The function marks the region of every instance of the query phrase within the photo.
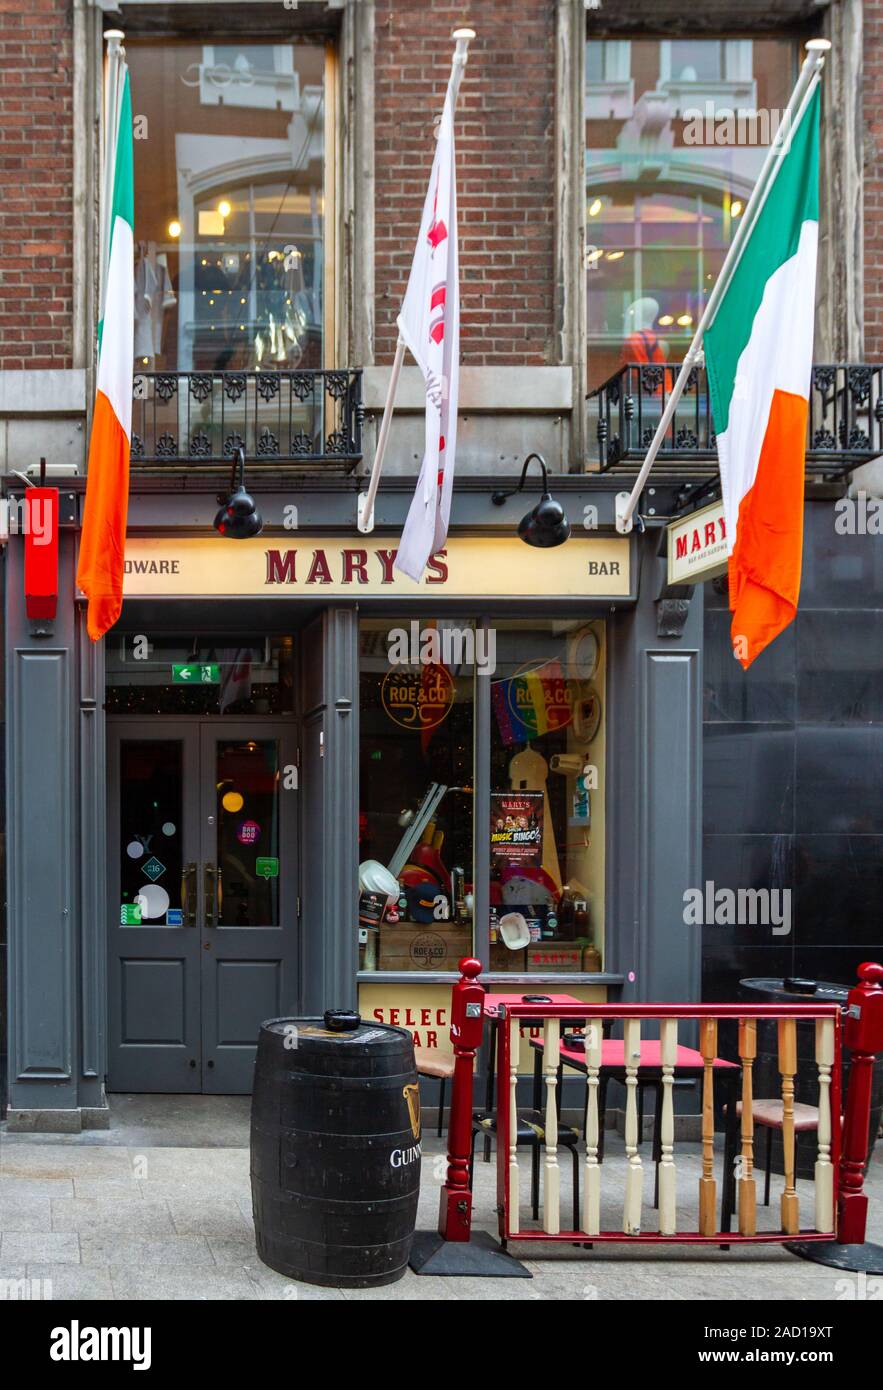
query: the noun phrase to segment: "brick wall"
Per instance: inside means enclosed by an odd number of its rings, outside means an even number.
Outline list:
[[[72,8],[69,0],[0,0],[0,369],[67,367],[71,361],[72,297]]]
[[[453,48],[451,30],[466,23],[477,30],[460,93],[456,125],[461,277],[461,350],[464,363],[504,365],[541,364],[548,360],[553,331],[555,7],[544,0],[471,0],[467,3],[413,4],[398,0],[377,0],[376,15],[375,94],[376,149],[376,362],[391,362],[396,342],[395,320],[405,288],[433,155],[433,118],[442,108]]]
[[[878,363],[883,357],[883,0],[864,0],[863,11],[864,34],[862,98],[865,128],[864,243],[864,263],[865,361]]]

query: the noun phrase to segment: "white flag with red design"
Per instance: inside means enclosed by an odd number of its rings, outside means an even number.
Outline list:
[[[394,567],[418,583],[430,556],[444,547],[449,523],[456,442],[459,365],[459,304],[455,169],[453,126],[454,98],[449,85],[438,135],[437,146],[412,267],[402,309],[397,321],[399,332],[423,374],[426,388],[425,451],[417,485],[398,548]]]

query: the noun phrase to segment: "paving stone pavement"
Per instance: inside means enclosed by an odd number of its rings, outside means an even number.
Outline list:
[[[255,1251],[250,1201],[247,1108],[227,1120],[226,1147],[171,1144],[166,1129],[154,1145],[149,1125],[125,1121],[99,1137],[0,1135],[0,1296],[14,1297],[19,1279],[40,1280],[34,1288],[57,1299],[178,1300],[533,1300],[845,1300],[883,1295],[860,1286],[857,1276],[805,1262],[774,1244],[742,1248],[601,1245],[589,1250],[568,1245],[512,1246],[534,1276],[528,1281],[405,1275],[398,1283],[373,1290],[327,1289],[295,1282],[262,1265]],[[441,1143],[434,1136],[425,1142],[418,1229],[433,1230],[445,1167]],[[677,1145],[679,1226],[695,1230],[700,1152],[698,1145]],[[621,1139],[610,1135],[604,1165],[604,1226],[619,1226],[625,1162]],[[478,1160],[475,1179],[475,1226],[494,1231],[495,1165]],[[872,1200],[868,1237],[883,1244],[883,1163],[874,1161],[866,1185]],[[649,1230],[655,1229],[649,1147],[644,1144],[645,1218]],[[570,1171],[566,1158],[562,1171],[562,1212],[570,1209]],[[759,1227],[774,1229],[776,1206],[758,1209]],[[176,1103],[172,1138],[184,1138],[187,1123]],[[803,1213],[811,1211],[811,1184],[798,1183]],[[527,1163],[523,1160],[523,1200],[527,1195]],[[783,1180],[774,1176],[774,1204]]]

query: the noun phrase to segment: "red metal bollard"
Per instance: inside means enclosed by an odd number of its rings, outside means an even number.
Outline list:
[[[482,1039],[485,993],[477,978],[482,969],[481,962],[473,958],[464,958],[459,963],[461,977],[453,987],[450,1034],[455,1056],[455,1064],[448,1132],[448,1164],[446,1180],[440,1195],[438,1232],[447,1242],[469,1242],[471,1233],[472,1195],[469,1185],[469,1157],[471,1144],[474,1060]]]
[[[868,1139],[871,1103],[874,1054],[883,1050],[883,965],[866,962],[858,967],[859,984],[849,991],[843,1029],[843,1043],[852,1053],[843,1126],[837,1239],[839,1244],[859,1244],[865,1241],[868,1199],[863,1189],[863,1183],[868,1154]]]

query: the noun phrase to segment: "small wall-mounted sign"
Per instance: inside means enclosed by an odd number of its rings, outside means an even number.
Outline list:
[[[722,500],[671,523],[668,527],[668,586],[686,585],[707,581],[726,572],[728,557],[726,526]]]
[[[220,684],[220,666],[215,663],[199,663],[179,664],[172,664],[172,681],[176,684]]]

